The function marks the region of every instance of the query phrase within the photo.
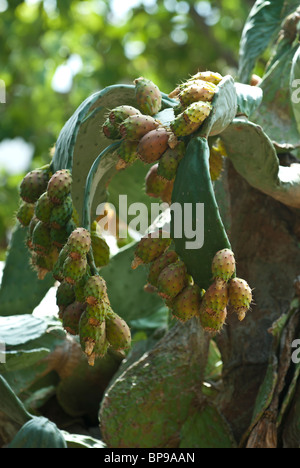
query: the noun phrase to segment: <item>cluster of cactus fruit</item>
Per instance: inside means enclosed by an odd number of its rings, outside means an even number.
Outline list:
[[[229,249],[220,250],[215,255],[212,262],[212,277],[213,281],[207,291],[200,289],[188,272],[184,263],[172,248],[172,241],[163,231],[159,230],[142,238],[135,251],[135,257],[132,264],[133,269],[143,264],[149,266],[148,283],[145,287],[145,290],[152,293],[156,292],[165,302],[174,317],[183,323],[194,317],[199,317],[203,329],[209,333],[214,334],[221,331],[227,318],[227,310],[236,313],[240,322],[244,319],[251,305],[252,299],[252,292],[247,282],[240,278],[235,277],[236,265],[233,252]]]
[[[106,283],[99,273],[99,269],[109,262],[110,252],[109,247],[101,234],[99,226],[96,220],[92,225],[90,231],[78,226],[76,211],[73,206],[71,193],[72,187],[72,174],[68,169],[60,170],[52,174],[50,166],[32,171],[25,176],[20,187],[21,204],[17,214],[17,218],[21,225],[28,228],[27,245],[31,255],[31,263],[38,275],[39,279],[43,279],[47,273],[51,273],[55,279],[60,283],[57,289],[56,300],[63,326],[68,333],[78,337],[83,350],[87,357],[89,365],[94,365],[95,359],[105,355],[109,347],[117,351],[127,350],[131,343],[131,335],[128,324],[112,310],[107,293]]]

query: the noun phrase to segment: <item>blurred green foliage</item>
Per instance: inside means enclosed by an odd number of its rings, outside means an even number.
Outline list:
[[[20,137],[34,146],[33,168],[49,162],[49,153],[54,144],[63,125],[82,101],[92,93],[111,84],[122,83],[131,83],[134,78],[143,75],[154,81],[167,94],[180,82],[199,69],[211,69],[236,76],[240,36],[246,19],[254,1],[240,0],[191,1],[163,0],[48,0],[0,0],[0,79],[4,81],[6,88],[6,104],[0,104],[0,141]],[[13,214],[18,206],[17,196],[20,177],[13,177],[3,174],[0,178],[0,251],[6,248],[7,232],[14,222]],[[60,93],[52,84],[57,81],[63,88]]]

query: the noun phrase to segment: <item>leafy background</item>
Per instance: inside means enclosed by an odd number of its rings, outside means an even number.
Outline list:
[[[166,93],[170,92],[176,84],[199,69],[211,69],[237,77],[239,43],[244,23],[254,2],[243,0],[204,1],[150,0],[111,1],[97,0],[0,0],[0,61],[1,65],[0,76],[6,87],[6,104],[0,104],[0,260],[5,258],[5,253],[18,204],[18,186],[23,176],[31,169],[49,162],[49,154],[64,124],[83,100],[94,92],[112,84],[131,83],[134,78],[143,75],[151,79]],[[255,72],[261,74],[269,55],[269,50],[257,64]]]

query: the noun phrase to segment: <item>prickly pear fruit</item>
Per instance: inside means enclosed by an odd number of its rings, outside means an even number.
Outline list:
[[[181,113],[171,122],[170,126],[175,135],[179,137],[191,135],[193,133],[199,128],[200,124],[201,123],[195,122],[187,121],[185,117],[184,118],[184,113]]]
[[[36,225],[33,231],[32,238],[32,246],[34,251],[39,255],[44,256],[48,254],[52,245],[49,227],[44,223],[40,221],[36,224]]]
[[[71,304],[75,301],[75,295],[74,286],[64,281],[58,286],[56,293],[56,303],[60,311],[61,311]]]
[[[185,264],[180,260],[175,263],[170,265],[163,270],[159,276],[157,285],[158,287],[158,292],[160,296],[166,299],[172,299],[176,297],[187,285],[187,270]]]
[[[227,315],[227,308],[219,312],[216,312],[212,309],[206,306],[202,303],[200,307],[200,322],[204,330],[213,335],[221,331],[226,321]]]
[[[217,88],[214,84],[199,80],[190,82],[187,86],[185,86],[179,94],[179,98],[182,105],[184,107],[188,106],[193,103],[199,101],[211,101],[215,94]]]
[[[147,114],[151,116],[154,115],[160,111],[162,104],[162,96],[160,91],[158,87],[150,80],[143,78],[145,77],[140,77],[134,81],[135,87],[135,95],[138,106],[141,109],[142,113]]]
[[[168,184],[168,181],[161,178],[158,174],[158,164],[156,164],[151,167],[146,176],[145,181],[145,190],[146,194],[150,197],[157,198],[161,198],[161,196],[164,192],[165,191]]]
[[[93,222],[91,229],[91,243],[93,251],[94,261],[97,268],[100,268],[108,265],[110,257],[110,250],[109,246],[104,239],[101,234],[101,230],[97,222]]]
[[[47,188],[48,195],[51,201],[56,204],[61,204],[65,198],[67,196],[70,194],[72,186],[72,176],[70,171],[66,169],[58,171],[53,175],[49,181]]]
[[[122,138],[133,141],[134,140],[138,141],[146,134],[151,131],[156,129],[160,124],[160,123],[150,116],[142,115],[134,115],[128,117],[120,126],[120,130]]]
[[[131,165],[138,159],[137,146],[137,142],[135,141],[123,140],[116,152],[119,157],[119,161],[117,164],[117,170],[120,170],[130,166]]]
[[[94,311],[90,311],[88,307],[87,307],[86,311],[82,314],[80,319],[79,326],[79,338],[81,346],[84,352],[88,358],[88,362],[90,366],[94,366],[95,360],[98,357],[103,357],[106,353],[109,345],[106,338],[106,325],[105,320],[101,321],[94,315]]]
[[[51,229],[50,232],[51,239],[53,244],[59,248],[61,248],[66,244],[68,239],[70,235],[76,228],[76,225],[71,219],[68,224],[64,227],[60,229]]]
[[[185,322],[198,314],[200,307],[202,297],[202,293],[200,289],[197,285],[188,285],[174,300],[171,307],[172,313],[174,317],[183,322]]]
[[[198,125],[202,124],[204,120],[208,117],[212,109],[212,107],[211,103],[202,101],[198,101],[191,104],[187,107],[183,113],[184,118],[188,122],[197,123]]]
[[[74,335],[74,336],[79,334],[79,325],[81,317],[84,312],[86,307],[84,304],[77,302],[73,302],[64,309],[62,313],[62,323],[63,327],[69,334]]]
[[[248,283],[244,280],[240,278],[233,278],[229,283],[228,291],[229,295],[229,301],[234,310],[238,315],[239,320],[242,321],[245,317],[246,314],[250,307],[252,300],[252,291]]]
[[[71,219],[72,218],[73,210],[73,206],[72,197],[70,196],[66,196],[62,203],[62,204],[54,206],[51,213],[50,220],[50,224],[52,229],[60,229],[66,226]]]
[[[107,288],[105,280],[99,276],[91,276],[86,282],[84,289],[85,300],[89,305],[94,306],[98,305],[102,301],[109,303],[107,292]]]
[[[35,206],[34,204],[30,204],[26,202],[22,202],[20,206],[16,215],[16,217],[22,226],[25,227],[29,226],[34,214]]]
[[[227,282],[234,275],[236,268],[234,253],[229,249],[222,249],[216,253],[213,259],[212,264],[212,268],[213,278],[219,278]]]
[[[49,197],[47,192],[44,192],[40,197],[36,203],[35,208],[35,216],[41,221],[49,225],[52,211],[53,207],[54,209],[54,205],[51,201]]]
[[[131,106],[126,105],[122,105],[115,108],[109,113],[109,117],[108,117],[110,121],[114,126],[115,127],[123,122],[128,117],[132,115],[140,115],[141,113],[139,110]]]
[[[91,245],[91,236],[89,231],[84,228],[76,228],[70,235],[67,243],[69,251],[69,255],[76,260],[85,255],[90,251]]]
[[[178,261],[178,256],[176,252],[174,251],[167,251],[152,263],[149,272],[148,279],[148,283],[153,286],[157,288],[158,280],[159,276],[164,269],[168,266]]]
[[[111,308],[109,308],[106,315],[105,319],[106,325],[106,336],[109,343],[115,351],[127,350],[131,347],[131,334],[129,326],[127,324],[120,316],[113,312]]]
[[[114,124],[107,118],[104,122],[102,126],[102,131],[106,138],[113,140],[117,140],[121,138],[121,134],[119,128],[119,126]]]
[[[74,259],[68,256],[63,265],[63,274],[65,281],[66,281],[71,284],[75,284],[77,282],[85,275],[87,268],[87,261],[86,257],[79,257],[79,259]]]
[[[171,181],[168,181],[168,184],[167,184],[165,189],[161,195],[161,199],[162,201],[171,205],[172,201],[172,196],[174,185],[175,180]]]
[[[219,332],[222,328],[225,322],[227,315],[228,294],[227,285],[226,281],[217,278],[205,293],[200,307],[199,314],[201,324],[204,329],[212,333]]]
[[[159,161],[158,166],[158,170],[157,172],[159,176],[171,181],[175,178],[180,161],[183,159],[185,152],[185,146],[184,142],[180,142],[174,149],[169,148],[164,153]]]
[[[220,74],[216,72],[207,71],[205,72],[199,72],[192,76],[190,80],[189,81],[201,80],[212,83],[216,85],[218,85],[221,81],[224,78]]]
[[[53,276],[57,281],[62,282],[64,281],[63,268],[64,263],[68,257],[68,248],[67,244],[63,246],[63,247],[59,253],[59,255],[53,269]]]
[[[132,268],[135,269],[142,264],[148,264],[152,262],[162,255],[169,247],[172,241],[170,237],[165,237],[170,235],[160,230],[154,233],[151,233],[143,237],[138,244],[135,251],[135,257],[132,263]]]
[[[142,161],[146,163],[151,164],[155,162],[160,159],[163,154],[168,148],[168,141],[171,134],[166,129],[162,127],[158,127],[158,128],[149,132],[142,137],[138,145],[137,151],[139,156]]]
[[[21,183],[20,188],[20,195],[23,200],[28,203],[34,204],[45,191],[46,191],[49,178],[48,172],[42,169],[37,169],[28,173],[24,178]]]

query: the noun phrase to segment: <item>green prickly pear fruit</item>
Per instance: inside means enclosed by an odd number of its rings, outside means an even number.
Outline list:
[[[157,174],[167,180],[172,181],[176,176],[177,170],[180,162],[183,158],[185,154],[185,146],[184,142],[180,142],[174,149],[169,148],[162,156],[158,164],[158,169]]]
[[[89,265],[87,268],[86,274],[77,282],[76,283],[74,287],[75,297],[77,302],[85,303],[85,285],[87,281],[91,275]]]
[[[44,192],[40,197],[36,203],[35,208],[35,215],[38,219],[46,224],[50,223],[51,214],[54,207],[54,205],[51,201],[49,197],[47,192]]]
[[[148,283],[153,286],[157,288],[158,280],[159,276],[164,269],[168,266],[178,261],[178,256],[176,252],[174,251],[167,251],[152,263],[149,272],[148,279]]]
[[[42,256],[38,254],[34,253],[32,254],[31,259],[31,263],[34,269],[37,273],[38,279],[43,280],[44,280],[45,276],[52,271],[56,262],[58,258],[58,250],[54,247],[52,247],[47,255]]]
[[[217,86],[211,83],[199,80],[197,81],[193,81],[188,83],[182,90],[179,95],[180,101],[183,107],[189,106],[191,104],[198,101],[211,101],[216,93]]]
[[[87,307],[85,311],[81,316],[79,324],[79,338],[81,346],[84,352],[88,358],[89,365],[93,366],[96,358],[98,357],[102,357],[106,354],[109,344],[106,338],[106,325],[105,320],[100,318],[94,308]]]
[[[212,270],[213,278],[218,278],[223,280],[227,282],[234,274],[236,270],[236,264],[234,254],[230,249],[222,249],[216,253],[213,259],[212,264]]]
[[[175,263],[170,265],[163,270],[159,276],[157,285],[158,287],[158,292],[161,297],[168,300],[174,298],[186,287],[188,283],[187,270],[185,264],[180,260]]]
[[[172,312],[173,316],[177,318],[180,322],[185,322],[198,314],[200,308],[201,302],[203,295],[201,289],[196,285],[188,285],[174,300],[171,307]]]
[[[58,258],[53,269],[53,276],[57,281],[62,282],[64,281],[63,268],[64,263],[68,257],[69,252],[67,244],[60,250]]]
[[[53,245],[54,245],[61,249],[66,244],[69,237],[72,232],[76,229],[76,224],[72,221],[74,220],[70,220],[66,226],[61,229],[52,229],[50,230],[50,234]]]
[[[216,85],[218,85],[221,81],[223,79],[222,75],[216,72],[206,71],[204,72],[199,72],[192,76],[190,80],[189,81],[201,80],[212,83]]]
[[[168,181],[163,179],[164,178],[159,177],[158,172],[158,164],[156,164],[151,167],[146,176],[145,181],[145,190],[146,194],[150,197],[157,198],[161,198],[168,185]]]
[[[196,123],[200,126],[209,115],[212,109],[212,104],[208,102],[200,101],[191,104],[187,107],[183,113],[185,119],[189,124],[189,122]]]
[[[103,134],[104,134],[106,138],[113,140],[117,140],[121,138],[121,135],[119,130],[119,126],[114,124],[107,118],[103,124],[102,127]]]
[[[214,281],[205,293],[203,300],[204,305],[209,308],[216,312],[220,312],[224,310],[227,306],[229,297],[228,294],[227,282],[221,279],[217,278]]]
[[[64,329],[70,334],[75,336],[79,334],[79,325],[81,317],[87,307],[83,304],[78,302],[74,302],[70,304],[63,310],[62,315],[62,324]]]
[[[217,312],[210,308],[206,306],[203,302],[200,307],[200,322],[204,330],[210,334],[214,335],[222,330],[227,318],[227,308],[221,311]]]
[[[111,346],[115,351],[124,351],[129,349],[131,345],[131,332],[129,327],[125,321],[117,314],[113,312],[111,308],[109,308],[105,317],[106,329],[106,336],[107,340]]]
[[[16,215],[16,217],[22,226],[25,227],[29,226],[34,214],[35,205],[34,204],[30,204],[26,202],[22,202],[20,206]]]
[[[50,220],[50,224],[52,229],[60,229],[66,226],[71,219],[72,218],[73,210],[73,206],[72,197],[70,196],[66,196],[62,203],[62,204],[54,206],[52,210]]]
[[[135,257],[132,263],[132,269],[136,269],[139,265],[144,264],[148,264],[152,262],[162,255],[169,247],[171,244],[172,240],[169,236],[169,234],[161,230],[154,232],[143,237],[138,244],[135,251]]]
[[[234,310],[237,314],[240,321],[244,319],[246,314],[250,307],[252,300],[252,291],[248,283],[244,280],[240,278],[233,278],[229,283],[228,291],[229,295],[229,301]]]
[[[69,283],[74,285],[77,282],[84,276],[87,270],[87,261],[86,257],[79,257],[79,259],[74,259],[68,256],[63,265],[63,275],[65,280]]]
[[[172,130],[176,136],[181,137],[190,135],[196,131],[199,127],[201,123],[195,122],[187,121],[184,115],[184,113],[180,113],[171,123],[170,126]]]
[[[75,293],[74,286],[64,281],[58,286],[56,293],[56,303],[60,311],[64,310],[65,308],[74,302],[75,302],[76,296],[75,298]]]
[[[70,194],[72,186],[72,176],[70,170],[64,169],[56,172],[51,178],[48,184],[47,189],[48,195],[51,201],[55,204],[62,204],[65,198]]]
[[[101,234],[101,230],[97,222],[94,222],[91,227],[91,243],[93,251],[94,261],[97,268],[100,268],[108,265],[110,258],[110,249],[104,238],[103,238]]]
[[[138,106],[141,109],[142,113],[147,114],[151,116],[157,114],[161,110],[162,102],[162,96],[160,91],[158,87],[150,80],[143,78],[145,77],[141,77],[134,80],[135,88],[135,95]]]
[[[108,117],[110,121],[114,126],[115,127],[123,122],[128,117],[132,115],[141,115],[141,112],[137,109],[131,106],[126,105],[122,105],[115,108],[109,113],[109,117]]]
[[[117,170],[121,170],[133,164],[138,158],[139,157],[137,151],[137,142],[135,141],[123,140],[117,151],[116,151],[119,158],[119,162],[117,164]]]
[[[34,204],[45,191],[46,191],[49,178],[48,172],[42,169],[37,169],[28,173],[24,178],[21,183],[20,188],[20,195],[23,200],[28,203]]]
[[[33,249],[38,255],[42,256],[46,256],[49,252],[52,245],[49,227],[44,223],[40,221],[36,224],[36,225],[33,231],[32,238],[32,245]]]
[[[142,161],[146,163],[151,164],[160,159],[163,154],[168,148],[168,142],[170,135],[169,131],[162,127],[158,127],[158,128],[149,132],[142,137],[138,145],[137,151],[139,156]]]
[[[122,138],[133,141],[134,140],[138,141],[146,134],[151,131],[156,129],[161,124],[150,116],[142,115],[132,115],[127,118],[120,126],[120,130]]]
[[[67,242],[68,247],[70,256],[75,259],[80,259],[80,257],[85,256],[90,251],[91,245],[91,235],[89,231],[84,228],[76,228],[70,235]]]
[[[107,288],[105,280],[99,276],[91,276],[86,282],[84,289],[85,300],[89,305],[94,306],[98,305],[102,301],[109,303],[107,292]]]

